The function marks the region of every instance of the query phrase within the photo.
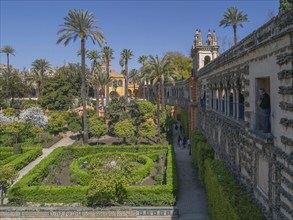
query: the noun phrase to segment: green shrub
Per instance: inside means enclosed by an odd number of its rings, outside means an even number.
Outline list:
[[[22,154],[17,154],[13,153],[13,148],[11,147],[1,147],[0,150],[1,152],[3,148],[4,153],[3,151],[1,154],[6,154],[11,152],[10,156],[0,161],[0,167],[6,165],[12,166],[14,169],[19,170],[21,169],[42,154],[42,149],[38,147],[29,147],[23,148],[23,150]]]
[[[204,163],[206,159],[212,159],[214,158],[213,151],[209,144],[207,143],[202,142],[198,142],[197,144],[197,148],[195,150],[195,156],[198,172],[199,178],[203,184],[204,180],[205,167]]]
[[[174,156],[174,152],[171,146],[164,145],[146,146],[106,146],[84,147],[73,147],[59,148],[55,150],[45,159],[40,163],[19,181],[9,189],[8,197],[11,202],[34,202],[41,203],[45,202],[54,203],[81,203],[89,205],[95,205],[94,201],[103,191],[107,193],[105,196],[108,200],[99,201],[100,204],[110,204],[115,203],[131,205],[157,205],[161,206],[170,205],[174,205],[176,199],[177,183]],[[97,178],[92,179],[88,186],[42,186],[41,183],[48,174],[48,166],[55,164],[60,160],[66,157],[75,158],[79,158],[90,154],[103,153],[107,152],[125,152],[138,153],[139,157],[144,157],[146,161],[145,165],[133,172],[133,176],[146,176],[150,169],[154,165],[149,165],[157,158],[159,154],[167,154],[167,163],[166,184],[153,186],[126,186],[118,181],[121,178],[113,178],[113,181],[117,181],[118,186],[120,187],[119,192],[115,190],[108,193],[107,191],[105,187],[94,187],[95,184],[102,186],[108,185],[105,182],[97,183]],[[124,189],[126,189],[126,194],[124,194]]]
[[[251,200],[246,193],[242,190],[237,182],[224,165],[221,161],[209,159],[205,161],[206,172],[205,173],[205,184],[207,193],[209,208],[210,215],[211,219],[215,220],[219,219],[220,220],[224,219],[235,220],[260,220],[265,219],[255,204]]]
[[[95,175],[97,176],[90,182],[88,191],[87,192],[87,205],[93,206],[102,205],[102,206],[109,205],[113,205],[122,204],[125,199],[127,196],[127,192],[126,188],[128,184],[128,179],[127,181],[128,176],[121,172],[118,168],[114,168],[114,172],[110,173],[105,173],[99,172],[99,175]]]

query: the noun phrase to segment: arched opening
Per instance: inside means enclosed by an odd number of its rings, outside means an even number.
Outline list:
[[[205,56],[204,61],[204,65],[207,65],[211,60],[210,56]]]

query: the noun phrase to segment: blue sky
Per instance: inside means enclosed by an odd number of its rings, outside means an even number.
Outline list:
[[[64,1],[52,0],[48,1],[36,0],[32,1],[0,0],[0,47],[10,44],[16,51],[15,56],[11,56],[10,63],[21,70],[30,68],[32,63],[35,59],[46,58],[53,67],[72,62],[80,62],[80,58],[75,54],[80,47],[80,42],[71,43],[65,47],[61,45],[56,45],[58,31],[70,9],[87,9],[94,14],[99,26],[103,29],[108,44],[114,51],[113,66],[118,72],[122,71],[119,65],[120,53],[124,48],[132,50],[135,56],[129,63],[129,68],[140,68],[137,60],[140,55],[157,55],[161,56],[168,51],[177,51],[189,56],[196,28],[201,30],[205,39],[209,28],[216,31],[220,45],[224,43],[220,51],[228,49],[229,42],[233,42],[233,33],[230,27],[225,28],[219,27],[219,20],[221,20],[226,9],[231,6],[235,6],[249,16],[250,22],[244,24],[244,28],[238,28],[239,39],[243,38],[269,20],[268,13],[278,14],[279,0],[229,1],[220,1],[174,0],[144,1],[140,0],[134,1],[115,1],[111,0],[105,1],[94,0],[90,1],[83,0],[75,1],[70,0]],[[99,46],[87,41],[86,48],[100,50]],[[6,64],[6,56],[1,54],[0,64]]]

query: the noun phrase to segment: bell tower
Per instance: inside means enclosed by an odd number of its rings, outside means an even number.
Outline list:
[[[210,30],[208,30],[207,39],[205,45],[203,42],[202,35],[201,31],[197,29],[195,35],[194,42],[192,46],[191,52],[191,56],[193,60],[193,71],[194,76],[196,76],[198,71],[204,66],[217,57],[218,57],[219,53],[219,47],[215,31],[213,31],[213,35]]]

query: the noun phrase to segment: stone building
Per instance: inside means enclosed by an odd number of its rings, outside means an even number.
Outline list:
[[[268,218],[279,219],[293,219],[293,86],[293,11],[274,18],[249,35],[236,45],[197,71],[196,76],[198,83],[199,92],[202,96],[198,101],[199,105],[197,125],[198,129],[202,130],[215,151],[217,157],[223,161],[262,208]],[[268,117],[271,130],[265,131],[266,116],[264,110],[259,107],[260,96],[259,91],[263,87],[270,98],[270,113]],[[194,69],[197,70],[199,62],[196,49],[193,49],[193,57]]]
[[[262,209],[268,219],[293,219],[293,11],[291,10],[274,18],[246,37],[236,45],[220,55],[215,33],[208,32],[206,44],[203,44],[201,32],[197,30],[191,52],[193,60],[193,74],[188,80],[176,82],[175,86],[171,85],[165,85],[165,96],[166,104],[185,108],[189,115],[189,130],[199,129],[204,133],[208,141],[214,149],[216,158],[222,160],[235,176],[243,187]],[[270,108],[269,113],[260,107],[260,95],[259,91],[262,87],[269,96]],[[150,84],[147,90],[151,92],[153,88]]]

